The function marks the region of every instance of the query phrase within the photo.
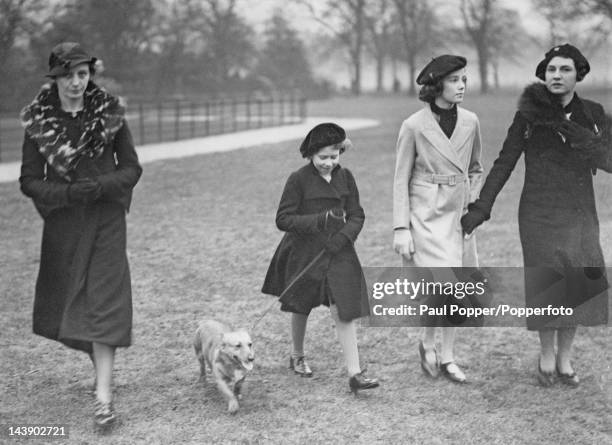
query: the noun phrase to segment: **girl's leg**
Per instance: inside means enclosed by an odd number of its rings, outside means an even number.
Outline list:
[[[110,403],[112,400],[112,375],[114,363],[115,347],[104,344],[93,342],[93,359],[96,372],[96,395],[99,401],[103,403]]]
[[[343,351],[349,377],[351,377],[361,372],[359,361],[359,356],[357,342],[356,325],[354,320],[347,322],[340,320],[338,316],[336,305],[330,305],[330,312],[335,323],[338,339]]]
[[[541,371],[547,374],[554,373],[555,369],[555,349],[554,351],[555,335],[556,331],[552,329],[542,330],[538,331],[539,335],[541,352],[540,350],[539,365]]]
[[[441,363],[448,363],[454,361],[454,351],[453,353],[454,346],[454,342],[456,334],[456,327],[444,327],[440,329],[442,334],[441,343]]]
[[[571,358],[572,346],[576,331],[575,326],[570,328],[562,328],[557,331],[558,348],[556,365],[559,372],[563,374],[572,375],[574,371],[571,364]]]
[[[293,346],[292,357],[297,358],[304,356],[304,342],[308,316],[304,314],[292,313],[291,324],[291,328],[292,340]]]

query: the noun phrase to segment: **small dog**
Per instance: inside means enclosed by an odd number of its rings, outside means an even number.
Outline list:
[[[200,363],[200,381],[206,383],[206,363],[210,368],[218,388],[228,402],[228,412],[232,414],[236,413],[239,407],[238,400],[241,396],[241,387],[248,371],[253,369],[254,354],[250,335],[244,330],[232,331],[226,326],[214,320],[204,320],[199,323],[193,343],[196,355]]]

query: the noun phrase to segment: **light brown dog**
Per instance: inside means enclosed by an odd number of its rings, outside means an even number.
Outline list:
[[[241,396],[241,387],[248,371],[253,369],[254,354],[250,335],[244,330],[232,331],[225,325],[214,320],[204,320],[199,323],[193,343],[196,355],[200,363],[200,381],[206,383],[206,363],[211,369],[216,385],[228,402],[228,411],[233,414],[238,411],[239,405],[238,400]]]

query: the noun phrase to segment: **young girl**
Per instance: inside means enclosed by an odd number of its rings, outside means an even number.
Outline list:
[[[418,97],[428,105],[404,121],[399,133],[394,184],[394,249],[403,257],[403,265],[407,267],[477,267],[475,238],[465,239],[459,219],[466,211],[468,203],[474,201],[477,196],[482,174],[480,160],[481,148],[479,122],[475,114],[457,106],[463,99],[466,87],[465,58],[452,55],[443,55],[432,60],[417,77],[417,84],[423,85]],[[437,378],[440,368],[446,377],[455,382],[464,383],[467,377],[454,361],[453,348],[456,329],[445,317],[428,321],[419,349],[422,368],[427,375]],[[435,326],[428,326],[432,321],[443,327],[440,358],[435,348]]]
[[[312,371],[305,359],[303,346],[308,316],[312,308],[323,304],[329,306],[348,369],[350,389],[355,393],[360,389],[378,388],[378,381],[366,377],[359,364],[355,319],[369,314],[366,285],[361,266],[353,245],[364,223],[365,215],[359,201],[359,193],[352,173],[339,165],[339,155],[352,146],[343,129],[334,123],[324,123],[316,126],[309,132],[300,147],[300,154],[310,162],[291,174],[285,186],[276,216],[277,227],[286,233],[277,248],[268,270],[262,292],[280,297],[282,311],[292,312],[291,327],[293,350],[289,362],[289,368],[302,377],[312,377]]]

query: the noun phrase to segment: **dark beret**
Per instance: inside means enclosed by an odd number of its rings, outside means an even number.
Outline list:
[[[551,59],[557,56],[562,57],[569,58],[573,60],[578,74],[577,79],[579,81],[583,79],[586,74],[590,71],[590,67],[589,63],[582,53],[575,47],[569,44],[562,44],[564,45],[555,46],[546,53],[543,60],[539,62],[538,67],[537,65],[535,76],[542,80],[545,80],[545,75],[546,69]]]
[[[91,56],[83,49],[81,45],[75,42],[64,42],[57,45],[53,48],[49,57],[49,71],[46,77],[53,77],[63,75],[68,73],[70,69],[82,63],[94,64],[97,60],[96,58]]]
[[[321,123],[310,130],[303,141],[300,146],[300,152],[304,158],[314,155],[317,152],[322,148],[330,145],[334,145],[343,142],[346,138],[346,133],[343,128],[334,123]]]
[[[467,62],[465,57],[453,55],[442,55],[432,59],[422,70],[417,77],[416,81],[418,85],[436,84],[440,80],[450,73],[466,66]]]

